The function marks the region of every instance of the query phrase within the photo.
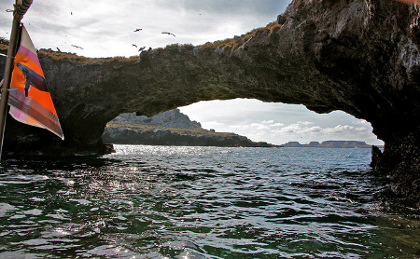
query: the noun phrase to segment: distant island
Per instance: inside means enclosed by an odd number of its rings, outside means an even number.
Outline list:
[[[151,117],[141,116],[137,116],[133,113],[120,115],[110,122],[107,125],[102,136],[104,143],[123,144],[167,145],[184,146],[209,146],[232,147],[278,147],[280,146],[262,142],[254,142],[244,136],[233,133],[217,132],[214,130],[207,130],[202,128],[200,123],[189,119],[187,115],[181,113],[178,108]]]
[[[294,142],[289,142],[283,145],[285,147],[305,147],[326,148],[372,148],[372,145],[370,145],[363,141],[325,141],[321,143],[320,143],[316,141],[311,142],[308,144],[300,144],[299,142],[293,141]]]
[[[138,116],[134,113],[121,114],[112,121],[108,123],[102,136],[104,143],[123,144],[165,145],[184,146],[209,146],[232,147],[304,147],[327,148],[371,148],[372,146],[362,141],[327,141],[321,142],[313,141],[308,144],[301,144],[296,141],[289,142],[283,145],[276,145],[265,142],[254,142],[246,137],[233,133],[221,132],[217,132],[213,129],[209,130],[203,129],[200,123],[195,121],[191,121],[187,115],[181,113],[179,109],[174,109],[151,117],[143,116]]]

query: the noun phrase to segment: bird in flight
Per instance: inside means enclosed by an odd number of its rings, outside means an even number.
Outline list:
[[[77,48],[82,50],[84,49],[80,46],[75,45],[71,45],[72,47]]]
[[[138,32],[142,30],[141,28],[137,28],[133,31],[136,32]]]
[[[168,32],[162,32],[162,34],[165,34],[170,35],[176,37],[176,35],[172,33]]]

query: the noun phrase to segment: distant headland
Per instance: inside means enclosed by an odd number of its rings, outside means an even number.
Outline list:
[[[187,115],[181,113],[179,109],[176,109],[161,113],[151,117],[143,116],[137,116],[133,113],[119,115],[115,119],[108,123],[102,136],[103,141],[107,143],[120,144],[134,144],[157,145],[188,146],[208,146],[231,147],[279,147],[279,146],[263,142],[254,142],[246,137],[234,133],[222,132],[217,132],[214,130],[207,130],[202,128],[200,123],[195,121],[191,121]]]
[[[338,141],[330,140],[319,143],[321,142],[313,141],[308,144],[299,144],[301,143],[295,141],[289,142],[283,145],[285,147],[304,147],[325,148],[372,148],[372,145],[370,145],[363,141]]]

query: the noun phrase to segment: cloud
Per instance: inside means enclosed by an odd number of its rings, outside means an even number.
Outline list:
[[[360,125],[364,125],[365,126],[369,124],[370,123],[364,120],[359,120],[357,121],[352,122],[352,124]]]
[[[332,128],[326,128],[325,131],[327,133],[342,133],[359,132],[364,131],[367,129],[364,127],[356,127],[358,128],[348,125],[337,125],[336,127]]]
[[[270,126],[274,127],[280,127],[284,126],[284,123],[275,123]]]
[[[266,130],[270,129],[270,127],[262,123],[253,123],[249,126],[257,130]]]
[[[308,121],[307,121],[298,121],[297,124],[304,125],[311,125],[315,123]]]
[[[320,115],[309,111],[301,105],[289,105],[278,103],[265,103],[254,100],[244,100],[240,100],[209,102],[194,104],[186,107],[182,107],[181,111],[188,114],[196,120],[201,122],[204,128],[212,128],[217,131],[234,132],[246,136],[252,140],[257,141],[264,141],[276,144],[282,144],[292,141],[298,141],[302,143],[308,143],[312,141],[341,140],[354,140],[365,141],[370,144],[383,144],[372,133],[372,129],[369,123],[363,120],[360,120],[342,112],[336,112]],[[206,120],[207,116],[214,118],[208,124]],[[201,109],[205,109],[206,115],[202,116]]]
[[[217,121],[207,121],[205,122],[206,126],[205,128],[209,129],[213,129],[218,128],[225,126],[225,124]]]
[[[269,120],[267,121],[262,121],[263,124],[271,124],[275,122],[273,120]]]
[[[292,136],[296,139],[313,140],[328,140],[343,139],[352,140],[355,138],[359,139],[364,133],[368,134],[370,129],[366,127],[354,127],[350,125],[338,125],[334,127],[322,127],[319,125],[315,125],[315,122],[303,121],[299,121],[299,122],[280,128],[274,131],[277,134],[285,136]]]

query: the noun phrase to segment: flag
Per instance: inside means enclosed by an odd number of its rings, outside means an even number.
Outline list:
[[[10,105],[9,114],[18,121],[30,125],[46,129],[63,139],[64,137],[59,120],[46,84],[45,78],[34,46],[24,26],[23,25],[20,38],[20,44],[14,62],[14,67],[11,80],[8,104]]]

